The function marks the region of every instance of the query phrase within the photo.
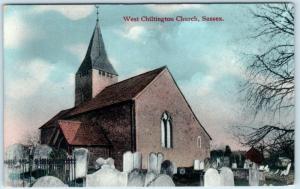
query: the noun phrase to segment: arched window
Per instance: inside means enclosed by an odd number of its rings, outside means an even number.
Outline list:
[[[161,143],[162,147],[168,148],[172,148],[173,146],[172,137],[173,139],[172,132],[172,119],[169,113],[168,112],[164,112],[162,115],[161,120]]]

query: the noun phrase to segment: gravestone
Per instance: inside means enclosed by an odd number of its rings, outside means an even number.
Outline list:
[[[220,181],[221,186],[234,186],[234,175],[231,169],[227,167],[223,167],[220,169],[220,173],[221,183]]]
[[[87,149],[83,148],[75,148],[73,152],[73,157],[74,157],[76,161],[75,168],[75,173],[76,178],[85,178],[87,174],[88,169],[88,165],[89,151]]]
[[[134,166],[134,163],[133,156],[132,152],[128,151],[124,153],[123,156],[123,172],[129,173],[133,170]]]
[[[256,163],[253,162],[252,167],[249,168],[249,186],[259,186],[259,180],[260,174],[259,175],[258,165],[257,167]]]
[[[161,172],[159,173],[169,175],[171,177],[173,177],[174,172],[174,168],[173,164],[170,160],[166,160],[162,162],[161,167]]]
[[[152,172],[147,172],[146,176],[145,177],[145,181],[144,186],[149,186],[151,182],[152,182],[156,179],[158,175],[156,173]]]
[[[194,160],[194,170],[200,170],[200,160]]]
[[[232,169],[236,169],[237,167],[237,163],[232,163]]]
[[[157,155],[158,154],[151,152],[148,157],[148,172],[153,172],[157,174]]]
[[[163,154],[159,152],[158,154],[157,152],[157,173],[159,174],[161,169],[161,165],[164,160],[164,155]]]
[[[221,182],[221,179],[219,174],[217,170],[212,168],[211,168],[207,169],[207,170],[204,175],[204,186],[220,186]]]
[[[127,173],[123,173],[107,165],[103,165],[101,169],[92,174],[87,175],[86,184],[87,187],[94,187],[113,186],[127,186],[128,176],[128,174]]]
[[[95,164],[95,168],[98,169],[102,167],[103,165],[107,165],[111,167],[111,168],[115,168],[114,164],[114,160],[111,158],[104,159],[100,157],[100,158],[97,159]]]
[[[141,169],[142,167],[142,154],[140,152],[136,152],[134,153],[133,154],[133,169]]]
[[[230,167],[230,157],[226,156],[224,156],[223,161],[223,166],[226,167]]]
[[[59,179],[53,176],[44,176],[37,179],[37,181],[31,186],[34,187],[66,187],[69,185],[66,185]]]
[[[167,175],[162,174],[160,175],[154,180],[149,184],[149,187],[154,187],[159,186],[164,187],[162,186],[169,187],[175,187],[175,185],[171,177]]]
[[[245,161],[244,164],[243,168],[245,169],[249,169],[249,165],[248,162]]]
[[[199,166],[200,170],[204,170],[205,166],[204,161],[200,161],[200,165]]]
[[[145,182],[145,176],[140,169],[134,169],[133,171],[129,173],[128,178],[128,182],[127,186],[143,187]]]

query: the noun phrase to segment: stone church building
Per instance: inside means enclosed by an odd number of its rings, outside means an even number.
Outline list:
[[[188,167],[193,165],[193,160],[198,159],[204,159],[210,156],[210,144],[211,138],[194,113],[175,81],[168,68],[164,66],[118,82],[118,73],[110,62],[106,52],[98,20],[98,18],[89,44],[86,55],[76,74],[75,81],[75,106],[69,109],[63,110],[58,113],[46,123],[40,127],[42,144],[47,144],[59,149],[64,149],[70,154],[74,148],[82,147],[87,148],[90,152],[90,162],[94,162],[99,157],[107,158],[112,157],[115,161],[116,168],[122,170],[122,165],[123,153],[127,151],[138,151],[142,153],[142,158],[143,168],[147,168],[148,156],[149,152],[162,152],[165,158],[175,162],[178,167]]]

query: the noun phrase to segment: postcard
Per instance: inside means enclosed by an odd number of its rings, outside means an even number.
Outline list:
[[[294,3],[246,3],[134,4],[8,4],[4,6],[4,174],[5,186],[22,187],[35,187],[146,186],[263,186],[292,185],[294,181],[295,102]]]

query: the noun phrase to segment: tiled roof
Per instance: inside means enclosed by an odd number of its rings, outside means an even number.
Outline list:
[[[92,125],[87,123],[83,123],[78,121],[63,120],[59,120],[58,123],[61,130],[65,138],[70,145],[86,145],[84,146],[93,145],[101,145],[105,146],[110,145],[110,143],[107,138],[102,131],[99,125]]]
[[[122,81],[107,87],[101,92],[99,94],[89,101],[83,103],[73,109],[68,115],[72,116],[78,114],[97,109],[110,105],[122,102],[133,99],[133,98],[141,92],[157,75],[165,69],[165,67],[161,67],[161,68],[156,69],[136,76]]]

